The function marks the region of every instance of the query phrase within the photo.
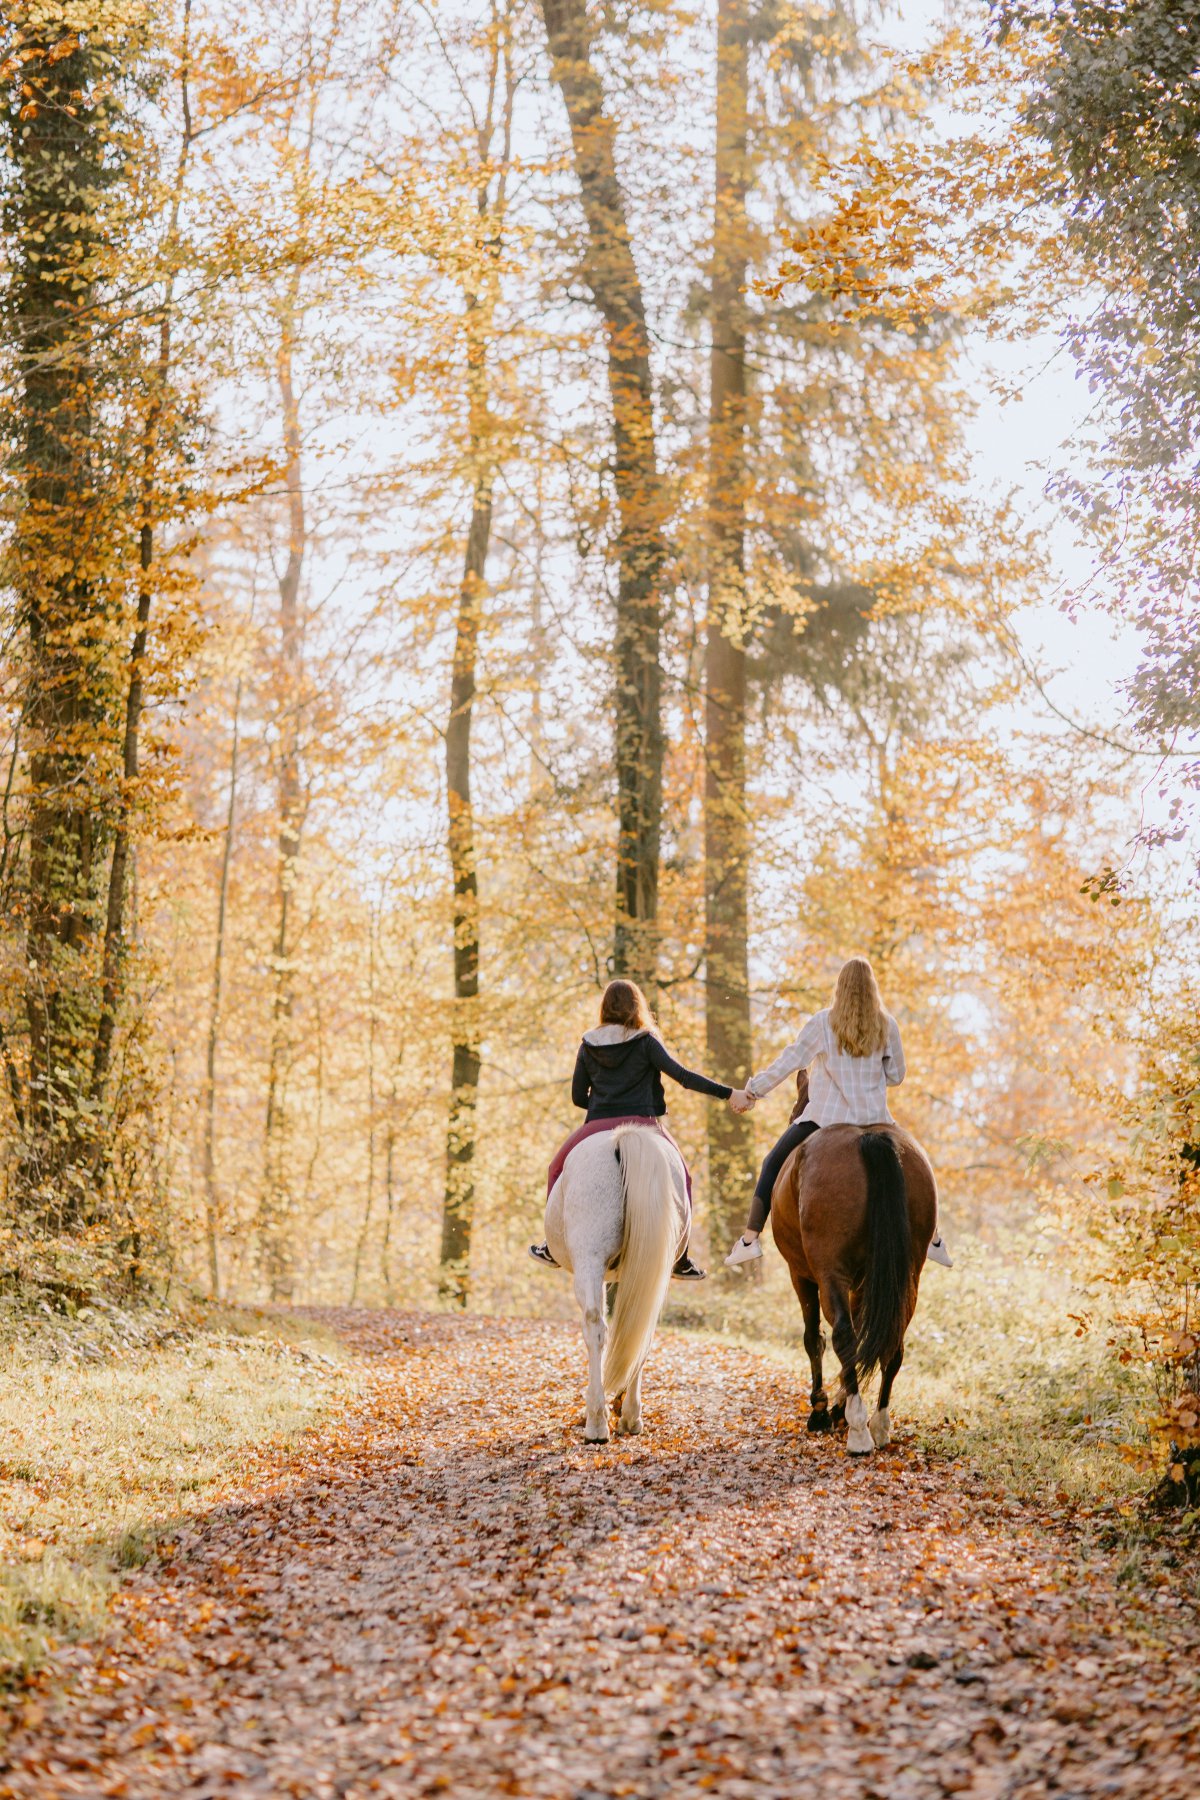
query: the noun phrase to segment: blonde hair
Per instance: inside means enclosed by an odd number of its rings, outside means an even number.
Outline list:
[[[616,1024],[632,1031],[647,1030],[658,1036],[656,1025],[645,995],[637,984],[622,978],[608,982],[601,999],[599,1021],[601,1025]]]
[[[866,957],[855,956],[845,962],[838,976],[829,1015],[830,1027],[843,1054],[860,1057],[883,1053],[887,1043],[889,1020],[884,1010],[872,965]]]

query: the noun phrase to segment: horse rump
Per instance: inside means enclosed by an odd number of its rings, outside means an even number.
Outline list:
[[[679,1229],[669,1153],[662,1138],[654,1131],[634,1125],[615,1134],[623,1197],[623,1233],[619,1276],[603,1364],[603,1386],[609,1398],[622,1393],[647,1355],[664,1301],[675,1256]]]
[[[859,1136],[859,1150],[865,1169],[867,1186],[865,1270],[856,1310],[856,1364],[861,1378],[867,1378],[877,1366],[886,1368],[900,1349],[915,1302],[915,1277],[909,1209],[903,1168],[893,1137],[884,1131],[868,1131]]]

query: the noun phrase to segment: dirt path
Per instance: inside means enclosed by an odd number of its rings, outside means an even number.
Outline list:
[[[647,1387],[647,1435],[593,1450],[580,1440],[580,1336],[566,1326],[404,1315],[326,1314],[371,1362],[370,1401],[243,1501],[209,1514],[123,1592],[109,1642],[69,1657],[58,1699],[34,1702],[5,1750],[0,1795],[25,1797],[292,1796],[526,1795],[598,1800],[619,1795],[908,1800],[951,1794],[997,1797],[1113,1795],[1192,1800],[1200,1793],[1198,1624],[1180,1608],[1122,1597],[1109,1560],[1080,1564],[1071,1538],[963,1488],[901,1443],[864,1465],[848,1462],[841,1444],[804,1437],[791,1377],[745,1353],[670,1338],[656,1348]]]

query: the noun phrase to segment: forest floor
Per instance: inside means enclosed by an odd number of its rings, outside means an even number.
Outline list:
[[[105,1638],[63,1649],[18,1695],[0,1766],[0,1795],[25,1797],[292,1796],[527,1795],[573,1800],[689,1795],[908,1800],[958,1793],[998,1800],[1104,1795],[1191,1800],[1200,1792],[1200,1626],[1192,1596],[1167,1568],[1131,1581],[1102,1522],[1005,1494],[904,1428],[903,1376],[897,1395],[898,1439],[887,1451],[853,1462],[840,1441],[805,1436],[801,1386],[778,1364],[734,1346],[669,1334],[656,1346],[645,1381],[645,1435],[587,1447],[581,1433],[582,1343],[575,1325],[454,1316],[329,1311],[315,1316],[347,1341],[363,1377],[359,1395],[219,1504],[182,1526],[120,1590]]]

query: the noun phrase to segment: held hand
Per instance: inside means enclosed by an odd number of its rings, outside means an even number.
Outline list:
[[[740,1090],[735,1089],[730,1096],[728,1103],[734,1113],[740,1115],[747,1113],[752,1109],[755,1102],[754,1096],[744,1089]]]

